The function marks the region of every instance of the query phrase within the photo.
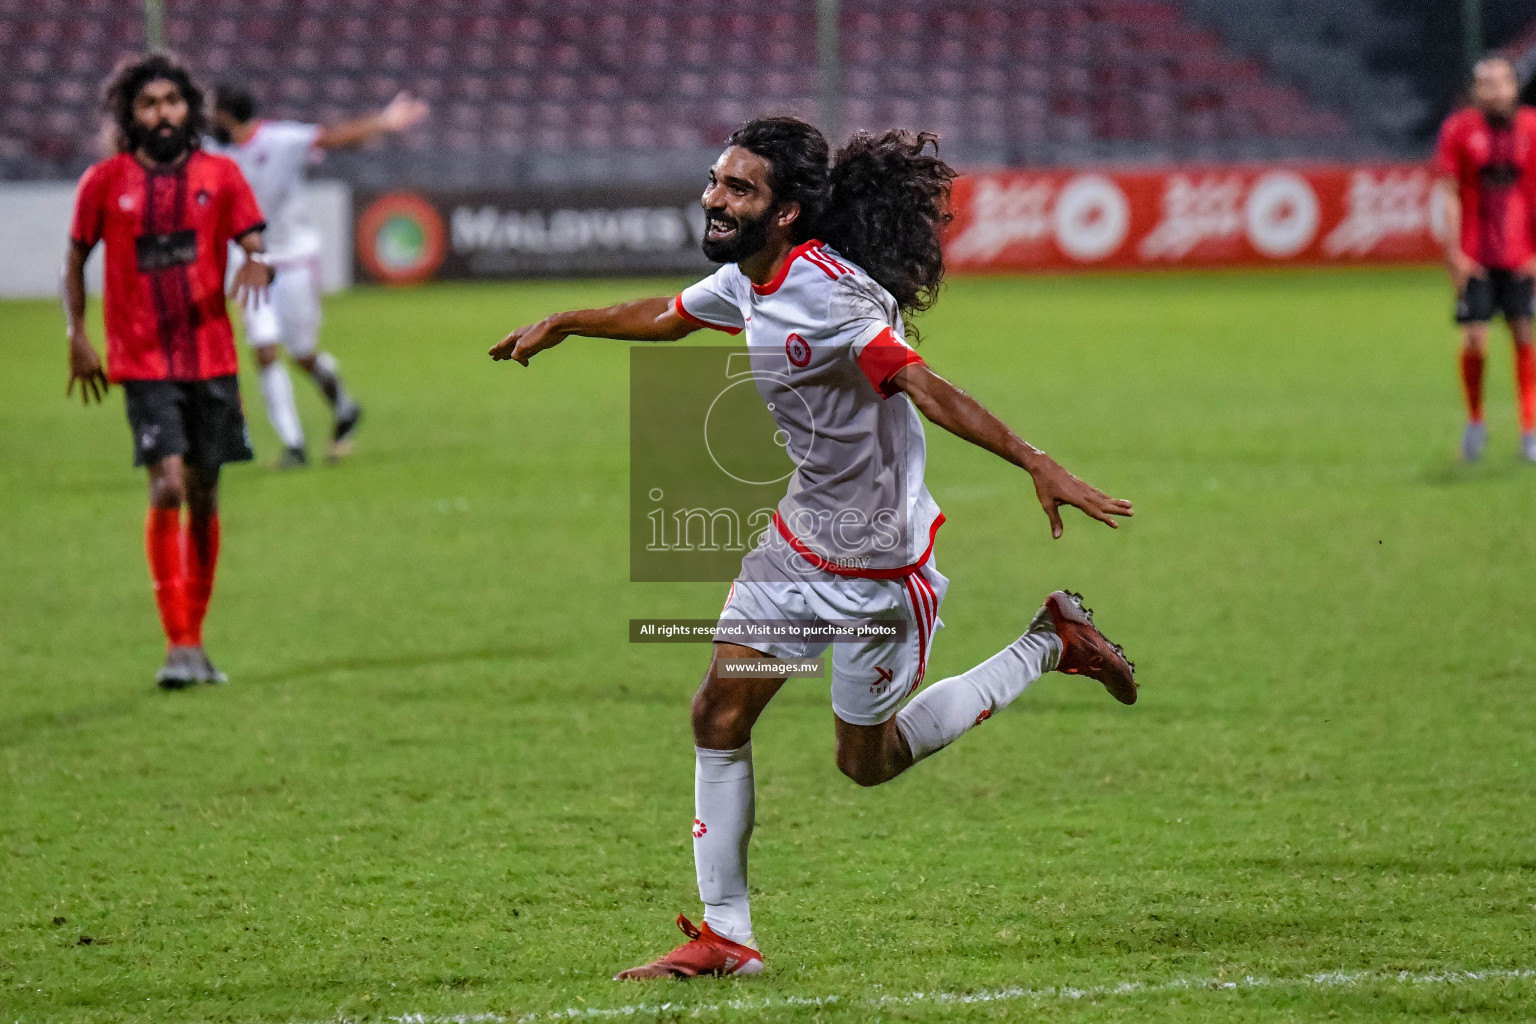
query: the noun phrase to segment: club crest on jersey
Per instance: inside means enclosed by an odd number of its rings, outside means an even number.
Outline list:
[[[210,193],[205,189],[200,188],[197,191],[194,198],[197,205],[202,206],[206,206],[211,199]]]
[[[790,363],[796,367],[804,367],[810,362],[812,353],[809,345],[802,337],[795,333],[790,333],[786,340],[786,352]]]
[[[136,206],[134,198],[130,195],[125,193],[119,196],[118,201],[119,209],[124,212],[132,212]]]

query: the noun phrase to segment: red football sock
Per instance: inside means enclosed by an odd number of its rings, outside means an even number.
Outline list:
[[[220,527],[217,511],[205,516],[190,515],[184,541],[188,628],[194,644],[201,645],[201,630],[213,588],[220,541]]]
[[[1522,433],[1536,432],[1536,345],[1516,345],[1516,375],[1519,398],[1519,416]]]
[[[1461,374],[1465,398],[1468,410],[1469,420],[1474,423],[1481,423],[1483,419],[1483,388],[1484,356],[1481,351],[1470,348],[1463,348],[1461,355]]]
[[[148,512],[145,529],[146,549],[151,576],[163,629],[170,647],[193,643],[188,625],[187,595],[185,586],[179,509],[151,507]]]

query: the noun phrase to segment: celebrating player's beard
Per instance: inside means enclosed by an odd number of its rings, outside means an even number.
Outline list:
[[[142,148],[149,157],[158,163],[171,163],[193,147],[193,134],[187,125],[173,125],[168,122],[163,122],[151,128],[134,121],[130,139],[135,149]]]
[[[708,211],[705,232],[701,244],[704,255],[713,262],[720,263],[736,262],[749,257],[758,252],[766,245],[769,231],[769,218],[774,211],[771,207],[759,217],[743,221],[732,216],[723,209]],[[728,228],[735,228],[734,232],[726,238],[716,240],[710,237],[709,230],[717,223]]]

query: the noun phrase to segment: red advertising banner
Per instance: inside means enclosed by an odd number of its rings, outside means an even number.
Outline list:
[[[1438,260],[1443,250],[1437,241],[1444,218],[1430,169],[1420,164],[1373,164],[1348,166],[1251,166],[1191,167],[1153,171],[1087,171],[1061,170],[980,172],[964,176],[954,185],[954,218],[947,239],[947,265],[955,272],[979,271],[1398,263]]]

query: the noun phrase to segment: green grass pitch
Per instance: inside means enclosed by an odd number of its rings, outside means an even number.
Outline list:
[[[755,917],[769,972],[744,981],[618,985],[608,977],[675,944],[674,914],[698,914],[689,841],[692,760],[686,710],[708,649],[626,644],[628,617],[714,615],[725,586],[627,583],[626,346],[577,339],[521,368],[483,355],[506,329],[551,310],[667,290],[675,281],[362,290],[328,301],[326,335],[368,411],[353,460],[280,476],[258,463],[225,474],[223,563],[206,637],[231,685],[163,695],[150,682],[163,653],[141,549],[144,496],[117,390],[100,410],[66,403],[62,320],[51,302],[0,307],[0,1021],[299,1022],[461,1014],[523,1019],[915,1021],[1530,1020],[1536,1009],[1536,468],[1517,461],[1508,341],[1500,331],[1490,353],[1490,453],[1470,469],[1454,462],[1461,421],[1448,293],[1440,274],[1414,271],[956,280],[924,321],[926,358],[1082,476],[1137,505],[1137,518],[1115,533],[1074,514],[1054,544],[1023,473],[930,428],[930,486],[948,515],[937,557],[953,584],[928,678],[963,670],[1011,639],[1051,588],[1079,588],[1141,668],[1142,702],[1123,709],[1093,684],[1051,675],[989,724],[890,785],[864,792],[835,772],[828,700],[821,683],[791,683],[756,733],[759,820],[752,860]],[[263,463],[277,454],[247,368],[246,403]],[[325,426],[313,389],[296,379],[313,440]]]

